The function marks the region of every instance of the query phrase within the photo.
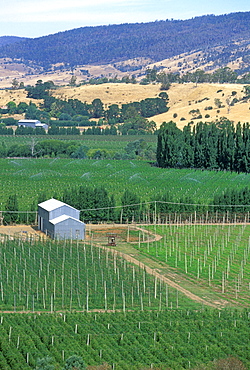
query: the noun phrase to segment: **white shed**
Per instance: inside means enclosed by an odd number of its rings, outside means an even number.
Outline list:
[[[39,128],[43,128],[44,130],[48,130],[48,125],[40,122],[39,120],[34,120],[22,119],[18,121],[18,127],[24,127]]]
[[[58,239],[76,239],[80,240],[84,239],[85,235],[85,224],[79,219],[80,215],[80,211],[69,205],[53,198],[38,204],[38,229],[42,231],[53,238]]]

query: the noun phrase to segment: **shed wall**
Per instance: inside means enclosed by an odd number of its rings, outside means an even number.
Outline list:
[[[49,218],[52,219],[56,218],[64,214],[66,214],[71,217],[78,219],[79,219],[79,217],[80,211],[77,210],[67,205],[62,205],[64,206],[55,209],[51,211],[50,212]]]
[[[85,235],[85,225],[80,221],[69,219],[66,220],[54,225],[54,238],[59,239],[74,239],[83,240]]]

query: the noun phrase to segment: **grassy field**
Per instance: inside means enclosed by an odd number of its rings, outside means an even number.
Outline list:
[[[221,117],[225,117],[238,123],[239,122],[249,122],[249,102],[238,102],[228,111],[226,100],[232,96],[232,91],[239,100],[243,97],[243,86],[240,84],[218,84],[204,83],[200,84],[190,83],[186,84],[172,84],[170,88],[167,92],[169,96],[169,112],[152,117],[158,127],[165,121],[174,120],[179,128],[183,128],[188,122],[192,120],[192,116],[189,112],[194,109],[199,109],[204,121],[209,121],[218,119]],[[103,84],[105,85],[87,86],[82,86],[78,88],[70,87],[64,87],[55,91],[55,96],[63,98],[74,98],[91,103],[93,99],[97,97],[101,99],[106,107],[111,104],[118,104],[127,103],[144,99],[148,97],[157,97],[161,91],[159,84],[144,85],[118,84]],[[214,99],[220,99],[222,103],[222,108],[218,109],[214,103]],[[177,117],[173,118],[173,113],[177,113]],[[205,109],[209,106],[213,108],[210,110]],[[209,118],[205,117],[209,112]],[[180,119],[185,117],[185,121]]]
[[[205,204],[212,200],[215,194],[220,194],[226,189],[242,188],[249,185],[250,178],[250,174],[239,174],[227,172],[215,172],[187,169],[163,169],[151,166],[148,162],[133,160],[134,161],[96,160],[89,160],[57,158],[41,158],[37,159],[21,158],[12,158],[8,159],[0,159],[0,200],[1,208],[4,207],[7,197],[11,194],[16,193],[18,197],[19,205],[20,210],[28,210],[32,201],[36,200],[40,192],[45,192],[48,198],[52,196],[60,197],[65,189],[70,187],[83,185],[94,186],[104,186],[110,195],[114,194],[118,204],[120,204],[120,198],[124,191],[127,189],[141,197],[141,201],[148,201],[156,194],[163,194],[169,191],[174,197],[189,196]]]

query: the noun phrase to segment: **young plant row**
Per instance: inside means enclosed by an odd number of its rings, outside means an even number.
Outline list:
[[[116,253],[83,243],[74,244],[70,242],[34,241],[11,240],[7,237],[3,237],[3,241],[0,246],[0,306],[1,310],[26,311],[36,312],[42,310],[52,312],[60,310],[72,310],[87,311],[95,309],[106,310],[121,310],[125,312],[129,310],[142,310],[155,309],[160,310],[167,307],[172,308],[187,306],[192,307],[193,303],[157,278],[147,274],[143,268],[131,265]]]
[[[200,283],[217,290],[226,297],[237,301],[243,304],[247,304],[250,288],[249,282],[250,276],[249,258],[250,250],[250,226],[244,223],[240,224],[235,223],[229,225],[223,224],[211,225],[207,224],[199,225],[167,224],[153,227],[153,231],[162,235],[162,240],[155,242],[139,243],[138,248],[173,267],[190,278]]]
[[[0,342],[1,348],[0,367],[6,370],[34,369],[38,358],[50,356],[56,368],[60,369],[66,358],[75,355],[82,357],[87,366],[97,366],[103,363],[107,363],[114,369],[119,370],[140,369],[145,368],[178,369],[193,368],[217,359],[222,359],[232,355],[249,367],[248,344],[245,339],[250,336],[249,314],[246,310],[242,312],[227,310],[221,312],[216,310],[182,310],[166,310],[159,312],[148,311],[105,313],[91,313],[39,314],[0,314]]]

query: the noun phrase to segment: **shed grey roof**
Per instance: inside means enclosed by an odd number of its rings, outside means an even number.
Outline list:
[[[53,198],[50,199],[39,204],[37,205],[41,208],[45,209],[47,211],[51,211],[58,208],[63,206],[65,205],[69,207],[73,208],[65,203],[60,201]]]
[[[53,225],[59,224],[59,223],[69,219],[76,221],[77,223],[84,224],[83,222],[78,219],[74,218],[70,216],[68,216],[64,214],[64,215],[59,216],[51,220],[50,219],[50,223],[55,224]]]
[[[47,127],[48,125],[43,123],[39,123],[39,122],[34,125],[37,127]]]
[[[42,123],[38,120],[32,120],[26,119],[22,119],[18,121],[19,124],[24,123],[31,123],[38,124],[36,123],[40,124]]]

